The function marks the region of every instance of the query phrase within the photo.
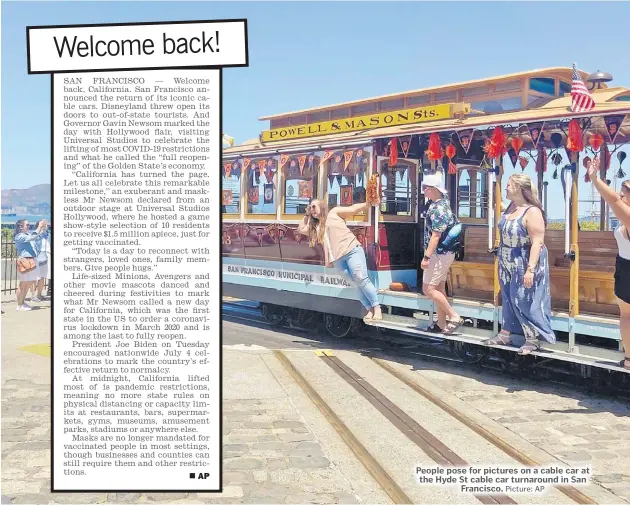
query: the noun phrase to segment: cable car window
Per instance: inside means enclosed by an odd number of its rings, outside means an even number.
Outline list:
[[[390,220],[394,216],[405,217],[412,221],[415,217],[418,203],[417,184],[418,164],[409,160],[399,159],[395,165],[389,166],[389,158],[381,158],[379,161],[379,172],[381,175],[381,203],[380,210],[384,221]]]
[[[240,214],[241,188],[241,174],[242,160],[236,160],[234,161],[228,161],[223,164],[222,175],[222,213],[227,214]]]
[[[488,192],[486,175],[484,171],[472,169],[462,169],[459,173],[458,177],[457,200],[458,218],[487,219],[488,205]]]
[[[253,159],[244,171],[247,175],[247,214],[276,214],[277,190],[276,186],[277,178],[277,159],[273,158],[266,158],[262,159]]]
[[[317,198],[318,190],[318,170],[320,158],[312,153],[303,153],[305,154],[292,155],[285,160],[281,158],[283,165],[284,195],[284,206],[283,213],[290,215],[303,215],[306,211],[309,201],[313,198]]]
[[[552,78],[530,78],[530,90],[550,95],[555,95],[555,80]]]
[[[323,158],[329,157],[325,162],[326,172],[326,186],[328,197],[328,205],[329,209],[333,208],[338,205],[345,206],[350,206],[357,203],[362,203],[366,201],[366,188],[368,175],[369,158],[370,154],[363,149],[353,149],[355,150],[339,151],[325,154]]]

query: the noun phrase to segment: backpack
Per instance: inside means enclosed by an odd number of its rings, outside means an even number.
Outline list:
[[[455,217],[455,222],[446,229],[442,234],[436,250],[437,254],[453,253],[457,252],[461,247],[462,225]]]

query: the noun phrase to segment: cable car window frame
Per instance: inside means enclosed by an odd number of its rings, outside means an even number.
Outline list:
[[[305,163],[305,169],[308,163],[308,156],[314,155],[313,164],[313,174],[310,179],[313,183],[313,189],[311,199],[321,199],[321,177],[320,162],[324,152],[312,150],[312,151],[306,150],[302,152],[292,153],[288,154],[289,158],[283,168],[279,172],[278,180],[279,182],[279,213],[281,221],[300,221],[304,218],[305,212],[293,214],[286,214],[286,189],[287,175],[292,160],[299,160],[299,156],[307,156]],[[307,179],[292,179],[289,180],[309,180]]]
[[[489,198],[489,187],[486,187],[486,191],[484,193],[486,197],[485,205],[482,200],[480,207],[482,211],[486,213],[486,217],[480,217],[460,216],[460,178],[463,172],[467,171],[471,181],[474,174],[476,186],[478,175],[481,175],[481,180],[486,180],[486,186],[488,186],[488,172],[475,165],[466,164],[457,165],[457,171],[455,189],[455,199],[456,203],[455,210],[456,216],[459,221],[465,224],[487,224],[489,221],[489,212],[487,199]],[[470,185],[469,187],[468,208],[471,209],[473,205],[470,205]],[[478,197],[475,197],[475,210],[478,206],[477,203]],[[477,190],[475,194],[480,194]]]
[[[239,164],[238,168],[241,172],[239,179],[239,198],[238,211],[237,213],[227,212],[221,212],[222,220],[228,222],[235,222],[240,221],[243,213],[244,193],[244,184],[242,166],[242,162],[243,158],[239,157],[225,159],[224,157],[221,167],[221,197],[226,186],[224,186],[223,179],[225,176],[225,165],[230,162],[232,165]],[[233,166],[231,177],[233,176],[235,170]]]
[[[326,150],[342,154],[341,164],[344,165],[343,152],[350,150],[354,151],[353,159],[350,163],[355,163],[356,151],[361,150],[364,152],[367,162],[363,178],[363,189],[366,190],[368,181],[374,170],[373,166],[374,162],[373,157],[374,149],[372,143],[368,141],[365,145],[353,146],[350,148],[345,148],[342,146],[331,149],[326,149],[324,145],[324,150],[321,154],[322,159]],[[323,199],[329,211],[329,169],[334,161],[332,158],[323,163],[323,169],[320,174],[320,178],[323,195]],[[371,208],[363,212],[365,213],[346,218],[347,222],[370,225],[372,221],[371,216],[372,215]],[[354,202],[353,198],[353,204],[363,202]],[[356,174],[352,177],[356,178]]]
[[[247,169],[243,171],[242,177],[245,177],[245,181],[242,184],[243,189],[242,196],[244,215],[244,220],[255,221],[276,221],[277,217],[281,194],[277,186],[280,178],[279,173],[279,155],[270,155],[268,156],[251,156],[251,161]],[[258,171],[258,163],[263,160],[267,161],[271,159],[275,161],[275,173],[270,184],[274,184],[274,188],[275,196],[273,213],[252,213],[248,212],[249,206],[249,178],[253,171],[253,165]],[[263,174],[260,181],[264,183],[262,180]]]
[[[407,175],[410,187],[410,200],[409,204],[411,212],[410,216],[394,214],[388,214],[383,212],[383,205],[386,204],[383,193],[386,190],[383,184],[383,177],[385,172],[384,167],[385,165],[389,166],[389,157],[378,156],[376,161],[377,165],[377,169],[382,186],[381,191],[381,204],[379,212],[379,222],[397,222],[418,223],[419,190],[418,185],[418,177],[420,161],[415,159],[399,158],[397,164],[403,164],[408,166]],[[394,200],[390,201],[395,204],[396,200],[394,195]],[[393,175],[398,176],[398,171]],[[393,190],[396,194],[396,189]],[[413,172],[411,175],[410,170]]]

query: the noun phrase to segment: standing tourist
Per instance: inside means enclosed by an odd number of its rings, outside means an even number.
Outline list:
[[[455,250],[445,245],[446,239],[452,239],[448,236],[458,222],[451,209],[447,191],[444,186],[442,174],[438,172],[431,174],[424,174],[422,182],[422,188],[426,201],[430,202],[427,207],[424,234],[424,255],[421,265],[423,271],[423,294],[437,304],[438,321],[430,325],[426,330],[432,333],[441,333],[447,335],[451,335],[463,324],[463,320],[450,305],[445,288],[449,270],[455,258]],[[449,321],[445,321],[448,315]]]
[[[598,191],[613,213],[621,222],[614,232],[618,247],[618,255],[616,259],[615,281],[614,290],[620,310],[620,331],[625,355],[619,366],[630,371],[630,179],[622,183],[619,194],[598,177],[600,166],[600,160],[598,156],[587,166],[587,171],[594,188]]]
[[[38,278],[39,272],[37,257],[38,254],[34,244],[46,233],[46,225],[45,221],[40,221],[39,225],[34,233],[29,232],[29,225],[27,220],[18,220],[15,226],[15,235],[14,239],[17,257],[17,276],[18,280],[17,297],[17,311],[28,311],[32,309],[24,301],[29,288],[33,287]]]
[[[50,279],[49,264],[49,248],[48,235],[47,233],[40,236],[34,243],[37,254],[38,269],[38,276],[35,287],[36,291],[35,297],[31,298],[31,302],[39,302],[44,301],[42,293],[46,280]],[[47,224],[46,220],[41,220],[36,223],[36,229],[38,229],[42,224],[47,232]]]
[[[514,174],[509,178],[506,190],[507,197],[511,202],[499,223],[500,244],[498,252],[499,256],[499,277],[502,300],[502,331],[495,337],[483,342],[488,345],[520,345],[519,354],[528,354],[540,348],[539,340],[542,339],[550,343],[555,343],[555,335],[551,327],[551,303],[548,252],[544,244],[546,217],[529,176],[522,174]]]

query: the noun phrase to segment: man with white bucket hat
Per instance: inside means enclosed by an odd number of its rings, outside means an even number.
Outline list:
[[[447,298],[445,286],[450,267],[454,260],[461,232],[461,227],[451,210],[447,191],[444,186],[442,172],[423,174],[422,189],[426,200],[430,202],[426,212],[424,238],[424,255],[421,265],[423,271],[423,293],[437,304],[438,324],[431,322],[427,330],[434,333],[453,334],[463,323],[463,319],[454,311]],[[447,315],[449,320],[447,325]]]

